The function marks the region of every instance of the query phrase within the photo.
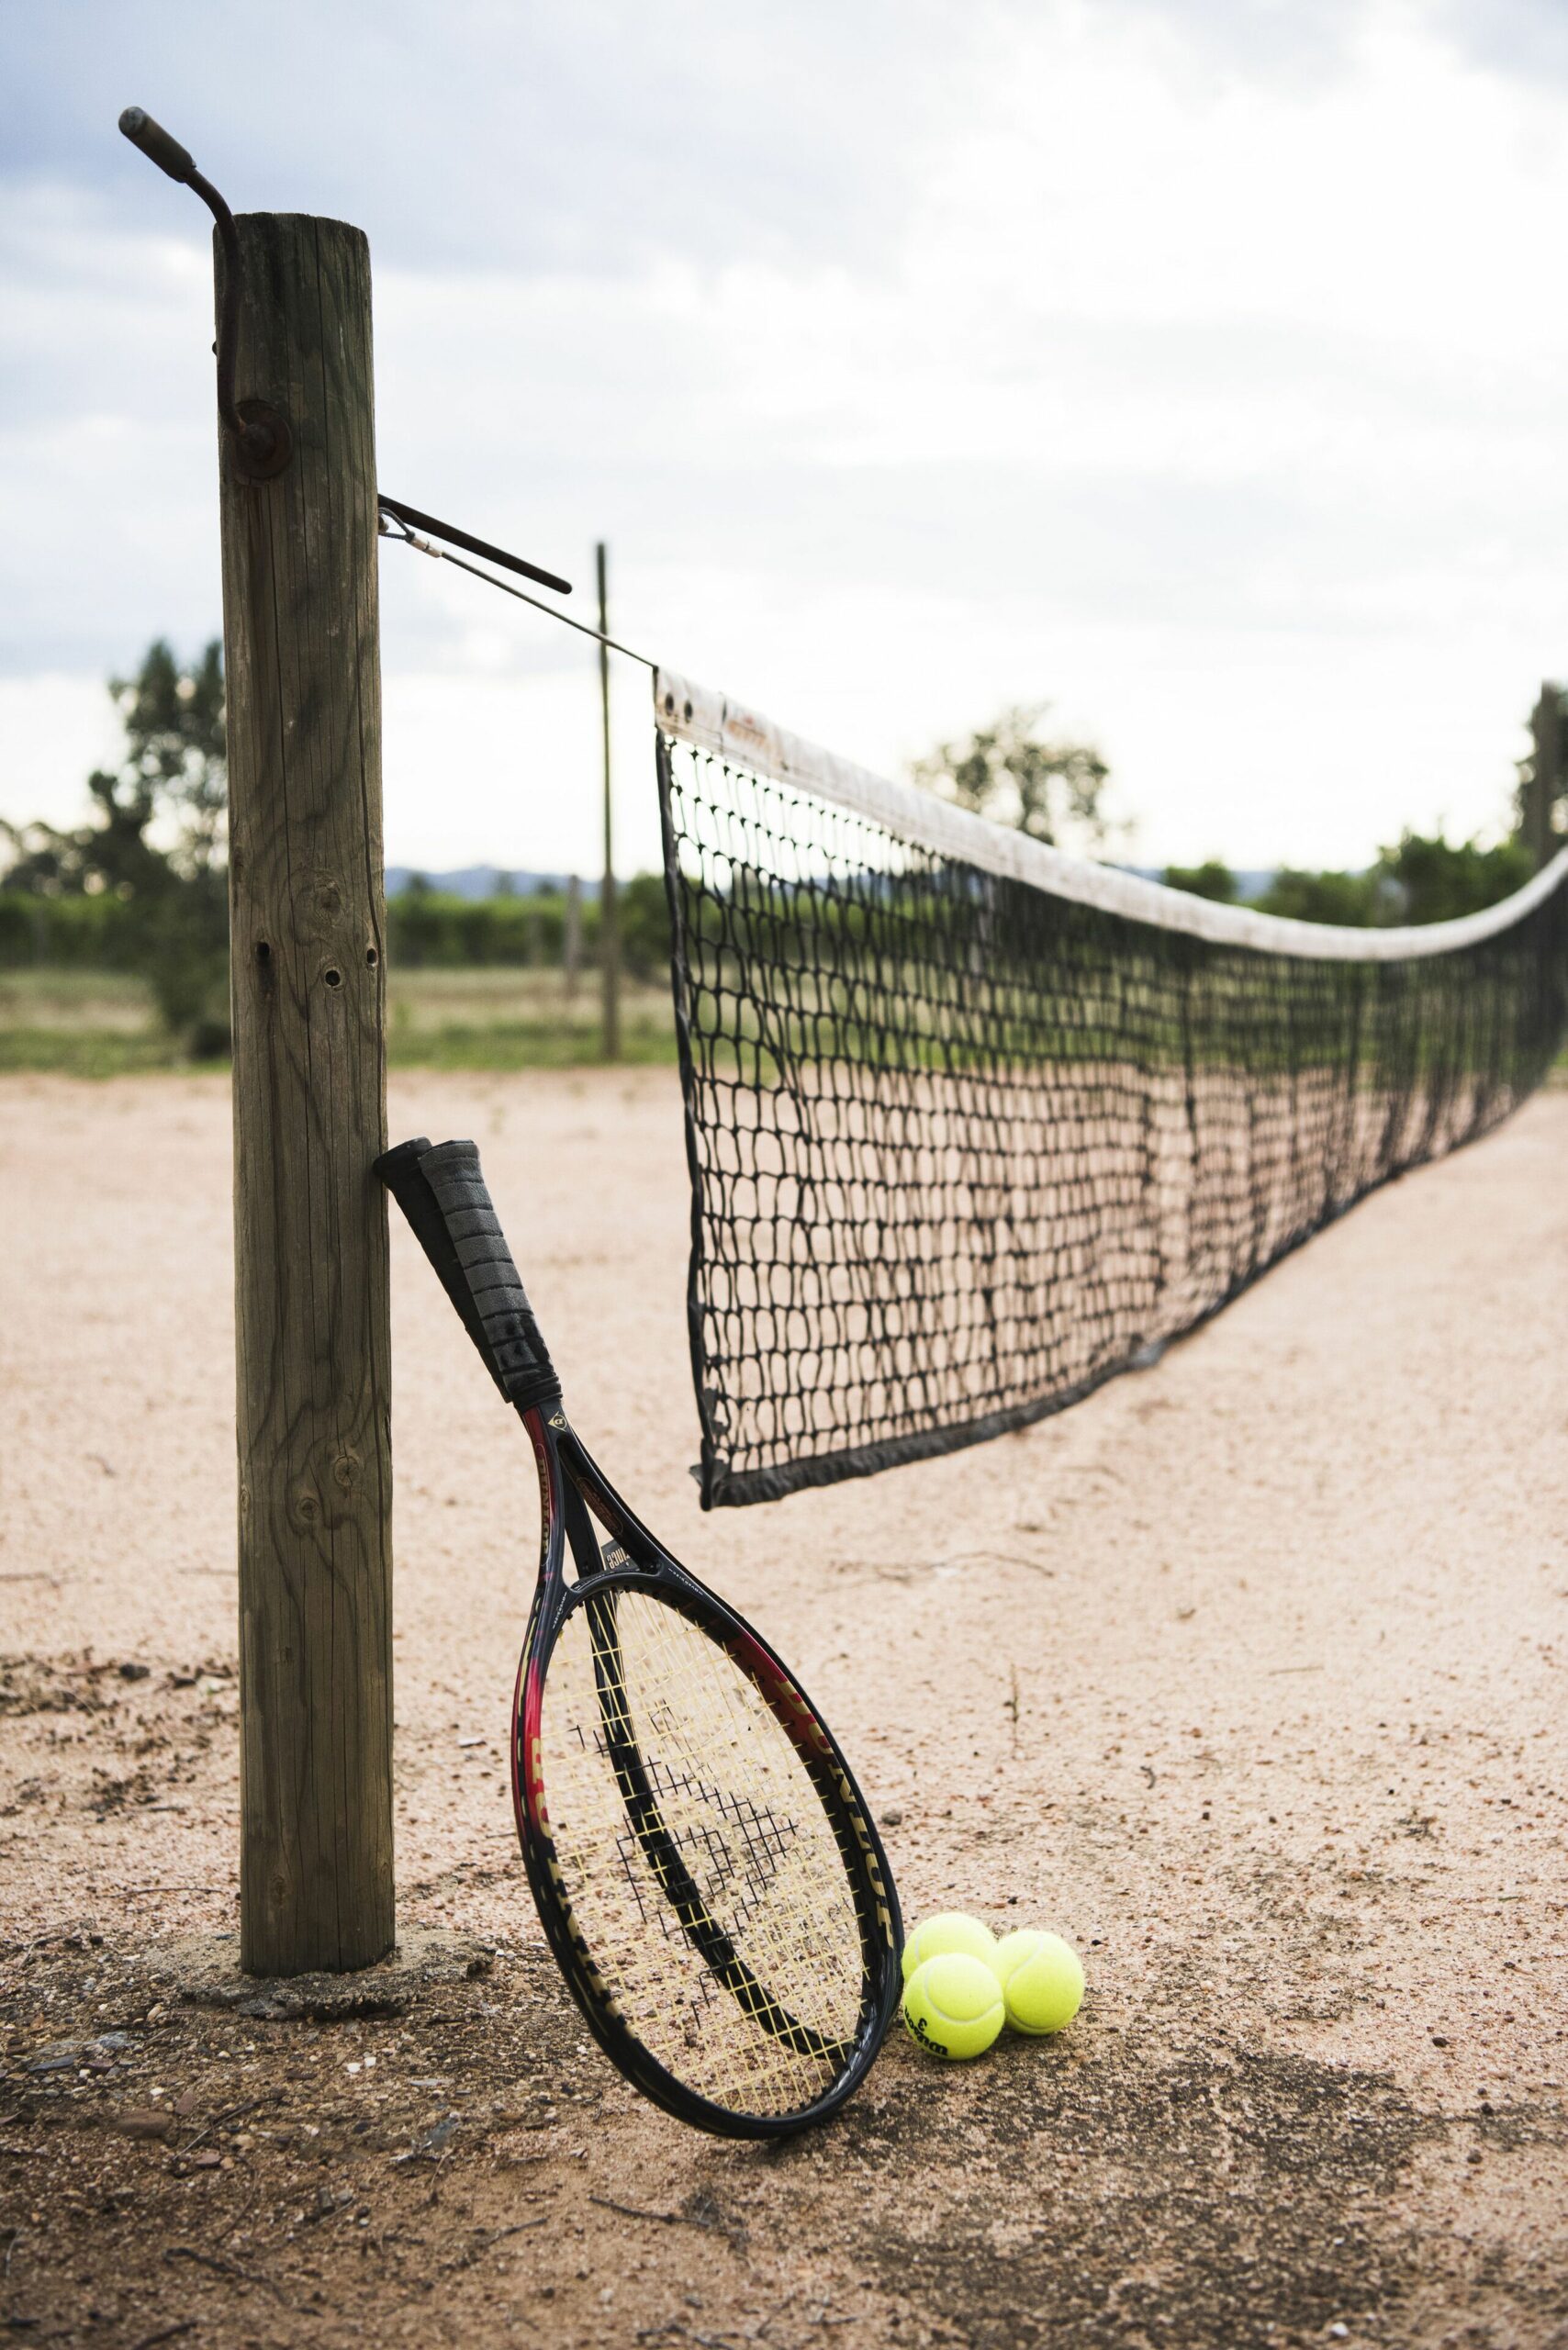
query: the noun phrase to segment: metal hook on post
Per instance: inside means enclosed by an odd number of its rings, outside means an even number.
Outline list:
[[[197,169],[190,153],[140,107],[131,106],[122,112],[118,122],[122,134],[171,179],[191,187],[213,213],[225,256],[224,292],[217,347],[217,396],[220,423],[230,440],[239,471],[248,480],[259,482],[275,478],[289,463],[292,446],[287,421],[274,406],[253,397],[237,401],[234,389],[240,291],[239,242],[233,217],[225,198]]]

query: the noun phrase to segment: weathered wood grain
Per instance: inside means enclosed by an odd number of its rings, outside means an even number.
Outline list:
[[[386,1204],[371,1164],[385,1143],[385,977],[375,479],[369,254],[362,231],[325,218],[259,214],[240,218],[241,291],[238,390],[282,408],[294,440],[291,464],[271,483],[247,483],[223,450],[221,498],[230,768],[241,1714],[241,1964],[269,1975],[368,1964],[392,1945],[389,1360]]]

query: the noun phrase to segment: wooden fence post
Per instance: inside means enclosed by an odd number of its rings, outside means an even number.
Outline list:
[[[293,455],[275,479],[246,480],[229,440],[220,459],[230,840],[241,1720],[241,1966],[264,1975],[357,1967],[382,1958],[394,1942],[391,1783],[390,1474],[386,1215],[371,1162],[385,1145],[385,979],[376,504],[368,243],[361,230],[330,219],[260,213],[240,218],[239,389],[284,411]]]

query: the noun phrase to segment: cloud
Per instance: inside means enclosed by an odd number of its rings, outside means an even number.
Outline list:
[[[595,536],[611,540],[616,623],[633,642],[884,768],[1014,699],[1043,698],[1105,743],[1150,859],[1223,850],[1239,862],[1360,858],[1405,822],[1500,819],[1521,718],[1541,676],[1568,664],[1567,500],[1556,453],[1568,324],[1551,297],[1568,173],[1562,93],[1506,70],[1544,32],[1522,8],[1496,43],[1454,9],[1107,6],[796,8],[780,22],[714,6],[525,13],[465,0],[454,10],[283,11],[253,66],[198,35],[192,7],[36,11],[6,18],[30,111],[0,248],[0,363],[15,390],[0,436],[10,556],[0,595],[5,671],[75,674],[84,696],[159,632],[194,645],[218,619],[208,265],[199,210],[103,128],[127,96],[162,111],[235,198],[345,213],[369,226],[375,253],[379,468],[386,487],[586,582]],[[388,548],[383,565],[390,847],[407,861],[592,865],[592,656],[569,636],[443,567]],[[622,687],[626,834],[653,854],[642,683]],[[56,784],[38,729],[0,803]]]
[[[68,173],[137,224],[150,224],[179,199],[114,132],[121,107],[140,103],[187,145],[237,209],[263,206],[375,220],[377,247],[402,266],[627,271],[650,251],[673,245],[720,262],[744,252],[869,252],[896,237],[913,140],[950,89],[973,35],[962,11],[917,0],[871,0],[851,11],[815,0],[765,13],[707,0],[671,0],[656,10],[592,0],[564,9],[517,6],[512,0],[385,0],[373,11],[345,0],[274,0],[263,39],[252,20],[196,0],[76,0],[72,8],[12,11],[6,29],[18,115],[4,173],[13,186]]]
[[[1432,11],[1431,20],[1464,57],[1504,76],[1538,84],[1543,78],[1568,80],[1568,22],[1557,0],[1445,0]]]

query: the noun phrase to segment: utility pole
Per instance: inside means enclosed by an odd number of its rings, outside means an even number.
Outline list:
[[[563,970],[565,993],[568,1005],[575,1001],[581,961],[582,930],[582,900],[580,878],[574,872],[566,880],[563,929]]]
[[[603,797],[603,868],[599,910],[599,934],[602,986],[602,1056],[610,1063],[620,1058],[620,945],[616,882],[613,859],[609,647],[602,640],[609,636],[606,543],[599,542],[596,547],[599,642],[599,651],[601,711]]]
[[[229,778],[241,1684],[241,1965],[258,1975],[357,1968],[385,1956],[394,1939],[391,1752],[389,1348],[386,1208],[373,1163],[385,1146],[385,980],[377,539],[369,252],[362,230],[330,219],[263,213],[236,218],[185,149],[140,108],[126,109],[120,129],[158,167],[199,196],[216,220],[218,401]]]

